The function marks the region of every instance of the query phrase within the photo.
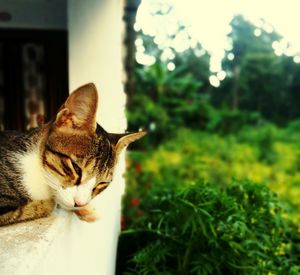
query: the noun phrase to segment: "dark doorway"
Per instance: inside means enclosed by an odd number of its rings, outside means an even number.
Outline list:
[[[52,118],[67,96],[68,92],[68,72],[67,31],[38,30],[4,29],[0,29],[0,130],[24,130],[35,127]]]

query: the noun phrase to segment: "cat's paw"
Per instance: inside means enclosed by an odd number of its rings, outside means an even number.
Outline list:
[[[94,207],[90,205],[88,205],[78,210],[76,210],[74,211],[76,215],[77,215],[79,219],[88,222],[93,222],[99,219],[99,217]]]

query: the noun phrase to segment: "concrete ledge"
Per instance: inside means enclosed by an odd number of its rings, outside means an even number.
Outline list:
[[[34,270],[36,267],[47,253],[47,251],[59,229],[63,224],[65,222],[63,216],[67,216],[67,213],[58,213],[58,210],[53,216],[28,222],[2,227],[0,227],[0,274],[10,275],[21,274],[33,274]]]
[[[4,227],[0,227],[0,275],[70,275],[113,275],[115,271],[116,251],[118,238],[120,229],[121,198],[123,191],[123,181],[114,181],[109,188],[93,200],[93,204],[100,216],[99,220],[93,223],[89,223],[81,221],[72,212],[68,212],[62,209],[57,209],[51,217]]]

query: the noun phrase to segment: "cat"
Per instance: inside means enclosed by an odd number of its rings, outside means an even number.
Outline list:
[[[92,209],[89,204],[92,199],[108,187],[113,178],[114,169],[120,152],[132,142],[143,137],[146,133],[142,131],[134,133],[114,134],[106,132],[96,121],[96,115],[98,100],[98,95],[95,84],[89,83],[72,92],[59,110],[55,119],[44,125],[24,133],[9,131],[0,134],[0,226],[31,220],[48,216],[52,213],[57,204],[68,210],[72,210],[82,220],[90,222],[96,219]]]

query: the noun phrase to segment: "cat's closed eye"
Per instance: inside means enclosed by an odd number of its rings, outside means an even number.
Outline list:
[[[108,182],[101,182],[99,183],[93,188],[92,193],[92,198],[94,197],[107,188],[107,187],[110,183],[110,181]]]
[[[75,184],[75,185],[79,185],[81,182],[82,173],[82,169],[80,168],[78,164],[76,164],[72,159],[71,161],[72,165],[75,171],[79,177],[78,178]]]

